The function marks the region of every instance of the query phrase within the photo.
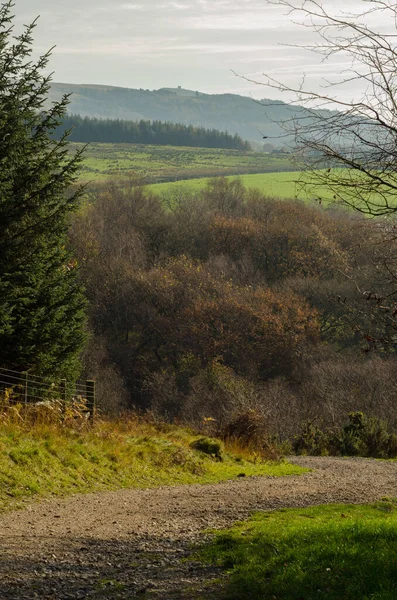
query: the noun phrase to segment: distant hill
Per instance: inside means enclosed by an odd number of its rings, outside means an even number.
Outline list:
[[[100,85],[52,83],[49,97],[50,101],[59,100],[63,94],[71,93],[69,112],[75,114],[103,119],[146,120],[164,121],[226,131],[232,135],[237,134],[246,140],[260,144],[265,141],[279,148],[287,143],[279,123],[302,115],[302,108],[286,104],[280,101],[267,100],[255,101],[251,98],[233,94],[219,94],[215,95],[177,88],[165,88],[152,91],[140,89],[132,89]]]

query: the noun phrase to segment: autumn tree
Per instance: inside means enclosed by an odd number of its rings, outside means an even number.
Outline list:
[[[301,106],[300,115],[283,123],[287,136],[292,140],[299,165],[304,172],[298,183],[321,202],[323,196],[363,214],[375,217],[393,217],[397,211],[397,26],[397,6],[393,0],[359,0],[351,10],[341,5],[332,6],[317,0],[270,0],[273,4],[284,8],[294,22],[299,22],[307,31],[307,38],[312,41],[303,45],[304,49],[320,56],[324,74],[323,85],[314,90],[305,77],[292,86],[267,75],[263,84],[288,94],[289,100]],[[379,274],[375,285],[363,288],[357,281],[356,288],[367,301],[367,311],[361,307],[360,312],[367,312],[381,334],[374,334],[368,330],[361,331],[370,342],[370,347],[395,348],[397,325],[397,285],[395,224],[390,219],[377,222],[383,236],[382,244],[373,250],[373,262]]]

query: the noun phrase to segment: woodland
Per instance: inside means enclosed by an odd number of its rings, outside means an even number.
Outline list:
[[[236,134],[232,136],[226,132],[221,132],[215,129],[209,129],[167,122],[155,121],[132,121],[105,119],[98,119],[66,114],[63,119],[62,123],[55,132],[56,138],[59,139],[66,131],[70,131],[69,140],[76,142],[118,143],[181,146],[209,148],[221,148],[239,150],[251,150],[251,145]]]
[[[215,432],[251,427],[283,442],[293,439],[301,430],[302,422],[312,437],[316,437],[316,427],[341,428],[350,412],[359,411],[387,422],[392,431],[397,427],[393,402],[397,364],[394,357],[394,313],[387,298],[394,290],[389,268],[394,256],[394,223],[369,219],[337,207],[324,208],[299,202],[273,199],[256,190],[247,190],[238,180],[212,179],[204,191],[196,193],[185,190],[167,204],[140,185],[126,187],[111,185],[95,191],[82,212],[74,218],[70,239],[88,299],[92,334],[86,354],[86,368],[93,369],[102,388],[101,409],[117,410],[124,406],[154,411],[166,419],[200,427],[204,424]]]

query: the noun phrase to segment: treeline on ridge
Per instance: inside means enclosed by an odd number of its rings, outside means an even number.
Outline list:
[[[111,410],[110,399],[124,398],[124,405],[154,410],[163,417],[199,427],[209,422],[217,433],[239,426],[250,432],[253,425],[246,421],[255,416],[268,433],[282,441],[296,435],[303,420],[321,419],[326,426],[341,426],[349,411],[363,410],[366,414],[384,418],[397,430],[397,420],[392,400],[397,390],[397,362],[383,348],[368,350],[372,340],[387,339],[390,320],[382,318],[380,303],[371,303],[359,290],[376,290],[386,297],[388,283],[374,249],[386,247],[381,243],[386,231],[375,221],[366,220],[336,208],[326,210],[296,201],[283,201],[265,197],[259,190],[246,190],[238,180],[214,179],[203,192],[177,189],[158,198],[141,186],[123,188],[115,185],[92,192],[91,201],[75,221],[70,237],[90,303],[92,338],[86,356],[86,370],[97,379],[104,410]]]
[[[197,126],[166,122],[145,120],[135,121],[129,121],[117,119],[100,119],[67,114],[63,119],[62,125],[57,128],[55,136],[58,140],[66,131],[71,130],[69,141],[86,143],[90,142],[105,143],[126,143],[160,145],[183,146],[241,150],[246,152],[252,147],[238,135],[230,135],[229,133]]]

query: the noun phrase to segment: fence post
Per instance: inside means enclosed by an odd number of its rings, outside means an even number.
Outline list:
[[[61,379],[60,384],[60,394],[62,406],[61,411],[62,409],[62,414],[65,415],[66,411],[66,379]]]
[[[28,401],[28,374],[26,371],[25,378],[25,385],[24,396],[25,406],[27,405]]]
[[[65,404],[66,402],[66,379],[61,379],[60,384],[60,391],[61,399]]]
[[[89,413],[89,418],[91,423],[95,422],[94,421],[95,403],[95,381],[91,380],[87,380],[86,383],[87,409],[88,407]]]

